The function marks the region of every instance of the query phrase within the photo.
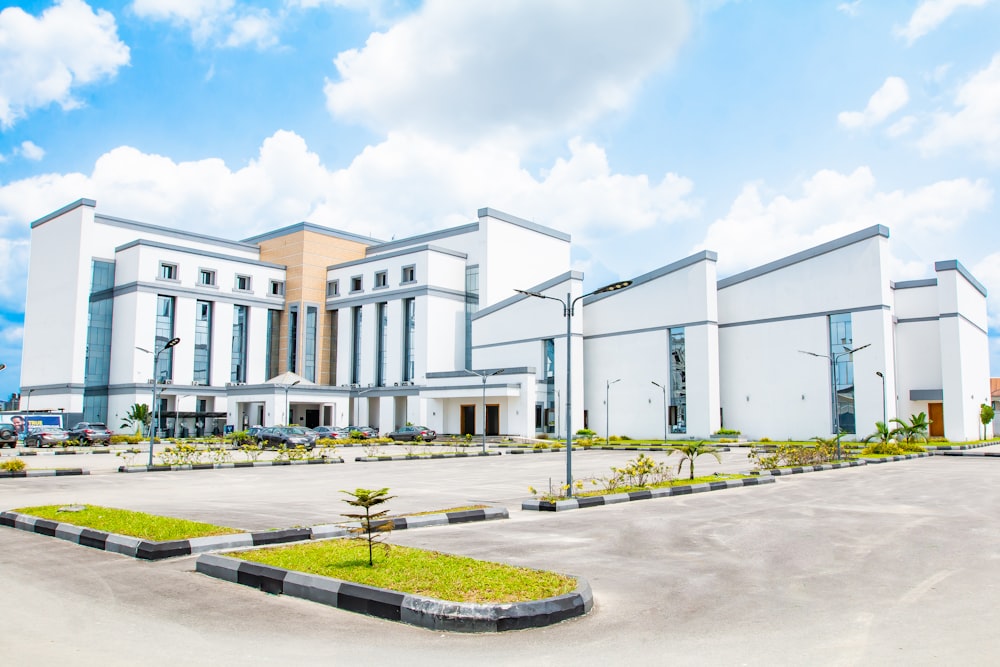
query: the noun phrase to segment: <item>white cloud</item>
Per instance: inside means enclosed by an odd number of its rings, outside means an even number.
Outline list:
[[[131,6],[134,13],[141,18],[168,22],[190,29],[193,40],[200,45],[213,44],[217,46],[236,47],[252,45],[259,49],[265,49],[278,44],[277,32],[281,21],[268,10],[248,8],[238,5],[232,0],[186,0],[182,3],[175,0],[134,0]]]
[[[645,77],[672,59],[688,31],[689,17],[685,4],[677,0],[641,0],[623,11],[619,2],[600,0],[582,6],[571,2],[543,3],[527,0],[484,3],[455,0],[431,0],[386,31],[372,34],[363,48],[340,53],[334,61],[341,80],[326,82],[327,108],[338,118],[362,122],[382,131],[417,132],[438,138],[473,143],[485,137],[502,137],[511,141],[555,134],[565,138],[604,113],[627,107]]]
[[[861,0],[854,0],[851,2],[842,2],[837,6],[837,10],[851,17],[856,17],[859,13],[861,2]]]
[[[915,9],[907,25],[895,28],[895,34],[906,39],[908,44],[912,44],[916,40],[934,30],[950,17],[954,12],[963,7],[982,7],[992,0],[923,0],[919,6]]]
[[[1000,252],[996,252],[987,256],[969,268],[973,275],[981,282],[988,287],[987,303],[990,326],[992,330],[1000,331]],[[996,351],[1000,352],[1000,342],[995,342]],[[1000,354],[995,356],[1000,360]],[[994,366],[994,368],[1000,368],[1000,366]]]
[[[838,114],[838,120],[841,125],[848,128],[870,127],[880,123],[907,104],[909,100],[909,94],[906,82],[899,77],[889,76],[881,87],[871,96],[866,107],[863,112],[851,111],[845,111]]]
[[[20,239],[0,238],[0,311],[24,312],[24,296],[26,287],[29,247],[27,239]]]
[[[898,121],[890,126],[886,131],[887,135],[893,138],[897,138],[910,132],[917,125],[917,117],[910,115],[906,115]]]
[[[971,214],[987,209],[992,203],[993,192],[985,180],[957,179],[937,182],[911,191],[877,191],[875,178],[868,167],[860,167],[848,175],[828,170],[818,172],[803,184],[801,195],[796,198],[778,194],[766,201],[760,184],[747,184],[736,199],[727,215],[711,224],[701,247],[717,251],[719,255],[720,273],[731,274],[814,246],[876,224],[887,225],[895,237],[903,239],[910,246],[938,251],[942,236],[956,231]],[[895,260],[896,279],[912,277],[915,271],[927,272],[929,261],[942,258],[927,257],[921,262]]]
[[[40,147],[29,140],[25,140],[16,151],[27,160],[38,161],[42,159],[45,154],[45,150]]]
[[[978,72],[962,85],[955,98],[955,103],[959,110],[952,113],[942,112],[934,114],[932,127],[918,143],[926,153],[935,153],[952,148],[969,148],[980,151],[985,158],[992,161],[1000,161],[1000,53],[997,53],[986,68]]]
[[[129,48],[118,39],[115,19],[109,12],[102,10],[95,12],[83,0],[60,0],[37,17],[29,14],[17,7],[9,7],[0,12],[0,128],[8,128],[31,111],[55,103],[67,110],[82,104],[73,94],[75,88],[114,76],[120,68],[129,63]]]

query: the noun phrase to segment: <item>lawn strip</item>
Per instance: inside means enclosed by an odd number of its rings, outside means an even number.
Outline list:
[[[190,539],[203,537],[236,534],[246,532],[237,529],[181,519],[160,516],[127,510],[90,505],[82,505],[76,506],[63,504],[20,508],[11,511],[59,522],[71,524],[105,532],[158,542]],[[84,507],[82,511],[59,511],[65,507]]]

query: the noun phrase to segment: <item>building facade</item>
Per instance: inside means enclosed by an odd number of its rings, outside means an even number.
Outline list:
[[[635,437],[705,438],[725,427],[754,437],[805,438],[837,431],[864,437],[882,419],[927,412],[933,434],[968,440],[978,432],[979,405],[990,400],[985,290],[958,261],[937,262],[932,279],[893,283],[888,273],[888,229],[878,226],[719,281],[715,253],[706,250],[634,278],[626,289],[586,296],[581,273],[571,270],[569,235],[486,207],[468,224],[388,243],[304,222],[236,242],[99,214],[94,201],[82,199],[33,222],[21,381],[34,409],[60,410],[117,427],[134,403],[152,403],[155,387],[160,429],[191,434],[260,424],[371,425],[386,431],[410,422],[446,433],[564,437],[566,424]],[[567,420],[567,375],[571,375],[571,419]]]

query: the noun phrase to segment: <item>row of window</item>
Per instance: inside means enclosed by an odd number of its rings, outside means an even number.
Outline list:
[[[160,262],[158,275],[160,280],[179,281],[179,268],[178,264],[167,262]],[[198,286],[217,287],[217,271],[213,269],[199,268],[198,273]],[[252,276],[236,274],[233,289],[240,292],[253,292],[253,285]],[[283,281],[269,280],[268,294],[272,296],[283,296],[285,292],[285,285]]]
[[[400,282],[401,285],[416,282],[416,267],[411,265],[402,267]],[[383,270],[374,272],[374,289],[379,289],[388,287],[388,271]],[[326,297],[335,297],[340,296],[340,281],[335,279],[327,282]],[[350,293],[360,292],[364,291],[364,285],[363,276],[359,275],[350,278]]]

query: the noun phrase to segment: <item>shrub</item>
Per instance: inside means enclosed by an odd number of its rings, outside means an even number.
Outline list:
[[[17,458],[13,458],[0,463],[0,471],[19,472],[26,470],[26,463],[22,460]]]
[[[355,532],[361,534],[368,544],[369,550],[369,566],[373,566],[373,546],[379,542],[375,533],[391,531],[394,523],[390,520],[383,520],[388,513],[388,509],[372,513],[372,508],[394,498],[388,495],[388,488],[373,490],[358,488],[354,491],[342,491],[342,493],[349,495],[351,499],[344,499],[345,502],[352,506],[364,509],[364,514],[344,514],[347,518],[359,520],[361,525]],[[373,525],[373,521],[380,521],[378,525]]]
[[[861,451],[861,455],[901,455],[905,453],[904,449],[898,444],[894,442],[883,442],[879,441],[871,444],[866,447]]]
[[[721,428],[713,435],[726,436],[736,436],[741,434],[741,430]]]
[[[615,435],[611,435],[607,438],[608,442],[620,442],[621,440],[620,436]]]
[[[134,445],[142,441],[142,437],[138,435],[132,435],[116,434],[111,436],[109,444],[123,444]]]

